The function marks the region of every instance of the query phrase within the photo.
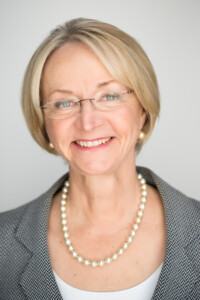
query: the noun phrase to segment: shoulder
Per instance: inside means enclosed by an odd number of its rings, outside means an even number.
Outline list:
[[[200,201],[196,199],[194,199],[186,195],[173,186],[167,182],[153,171],[145,167],[143,167],[137,166],[137,171],[142,173],[147,182],[148,183],[157,189],[163,199],[167,198],[168,202],[170,202],[174,200],[174,203],[182,204],[187,206],[189,207],[193,207],[198,210],[200,209]]]
[[[175,238],[175,240],[179,238],[182,242],[186,244],[190,243],[194,239],[199,240],[200,236],[200,217],[199,219],[200,211],[200,201],[189,197],[168,183],[151,170],[147,168],[141,167],[137,167],[137,171],[141,173],[146,180],[148,184],[156,188],[160,195],[164,211],[165,222],[169,239],[171,239],[172,234]]]
[[[3,212],[0,213],[0,237],[4,232],[5,231],[12,231],[22,218],[23,215],[29,206],[30,207],[35,200],[32,201],[24,205],[18,207],[14,209]]]
[[[39,220],[43,218],[45,213],[48,213],[48,207],[55,192],[58,190],[68,174],[61,177],[57,182],[52,185],[50,189],[35,199],[25,204],[14,209],[10,210],[0,213],[0,249],[2,245],[5,249],[5,243],[7,244],[11,242],[15,238],[19,225],[24,223],[28,226],[32,226],[33,222],[39,222]]]
[[[31,201],[14,209],[3,212],[0,213],[0,232],[4,231],[2,230],[10,229],[17,225],[21,220],[23,216],[26,212],[30,212],[32,211],[34,213],[44,205],[45,200],[56,192],[65,179],[68,174],[63,176],[50,187],[47,191]]]
[[[9,229],[10,229],[20,222],[23,216],[26,211],[32,208],[36,205],[37,206],[41,200],[42,196],[46,194],[43,194],[41,195],[35,199],[25,204],[13,209],[3,212],[0,213],[0,233],[2,230]]]

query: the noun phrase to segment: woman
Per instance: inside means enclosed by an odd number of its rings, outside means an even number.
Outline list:
[[[199,202],[187,197],[166,183],[149,169],[135,166],[135,156],[149,137],[159,114],[159,95],[156,77],[150,62],[140,45],[131,37],[114,26],[90,19],[74,19],[53,31],[47,39],[42,43],[33,56],[26,71],[23,87],[22,103],[25,117],[32,136],[45,150],[60,155],[69,163],[69,173],[56,182],[52,188],[37,199],[23,206],[0,215],[1,240],[0,244],[1,256],[0,293],[2,299],[92,299],[134,299],[198,299],[200,288],[198,277],[199,251]]]

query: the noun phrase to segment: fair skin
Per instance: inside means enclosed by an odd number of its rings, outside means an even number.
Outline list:
[[[129,234],[138,209],[140,198],[140,185],[138,181],[135,166],[135,147],[140,131],[144,124],[146,115],[134,93],[127,96],[131,99],[131,105],[126,105],[114,111],[104,111],[96,110],[89,101],[82,102],[81,109],[77,114],[63,119],[51,119],[45,111],[45,123],[48,135],[57,152],[68,161],[70,176],[70,190],[67,208],[69,230],[72,242],[78,252],[80,251],[83,257],[99,260],[112,254],[118,249]],[[60,205],[61,191],[54,196],[49,217],[48,242],[50,257],[53,269],[64,281],[78,288],[93,291],[114,291],[128,288],[138,284],[150,276],[159,266],[164,259],[165,249],[165,226],[162,202],[159,194],[155,188],[148,186],[148,201],[142,222],[134,241],[124,255],[115,262],[102,268],[86,267],[73,259],[66,248],[64,241],[60,219]],[[88,47],[80,43],[65,44],[51,56],[45,66],[42,83],[42,91],[43,103],[55,101],[64,97],[79,97],[80,99],[91,98],[96,94],[107,89],[114,90],[122,90],[127,89],[124,85],[114,80],[102,63]],[[74,141],[81,140],[96,140],[107,137],[112,137],[111,141],[104,147],[99,147],[86,151],[76,147]],[[98,86],[102,81],[107,85]],[[70,94],[65,90],[71,90]]]

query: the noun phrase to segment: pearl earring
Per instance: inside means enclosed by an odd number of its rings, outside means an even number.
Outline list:
[[[49,147],[52,149],[54,149],[54,145],[50,142],[49,143]]]
[[[144,131],[140,131],[138,139],[139,138],[141,140],[143,140],[145,137],[145,132]]]

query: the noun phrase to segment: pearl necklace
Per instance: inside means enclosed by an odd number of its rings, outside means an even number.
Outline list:
[[[112,262],[117,260],[119,256],[121,256],[129,246],[132,242],[141,222],[145,207],[145,204],[147,200],[147,188],[145,179],[143,178],[141,174],[138,174],[138,178],[140,182],[141,188],[141,199],[138,212],[137,211],[137,216],[134,223],[131,231],[127,239],[119,249],[117,252],[110,256],[104,259],[97,261],[91,261],[79,255],[72,245],[69,234],[68,229],[67,222],[66,209],[66,205],[69,188],[69,181],[66,181],[62,190],[61,209],[61,216],[62,228],[64,235],[65,243],[68,247],[68,250],[77,261],[84,264],[86,266],[90,266],[95,267],[99,266],[101,267]]]

